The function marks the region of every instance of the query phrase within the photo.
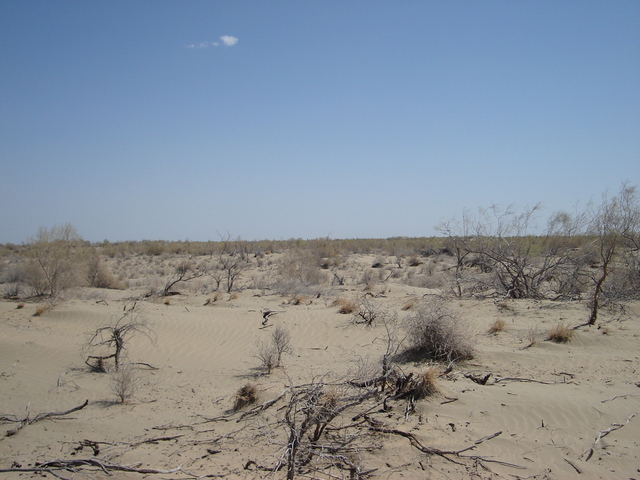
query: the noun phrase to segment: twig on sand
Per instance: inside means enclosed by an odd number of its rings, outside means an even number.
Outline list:
[[[9,437],[14,435],[27,425],[29,425],[49,418],[63,416],[82,409],[88,405],[89,400],[88,399],[82,404],[65,411],[59,412],[51,412],[41,413],[30,419],[30,414],[27,410],[27,415],[23,418],[20,419],[14,416],[8,416],[4,415],[0,416],[0,423],[6,423],[13,422],[18,423],[18,426],[6,432],[5,436]]]
[[[506,377],[504,378],[497,378],[493,383],[495,384],[503,382],[525,382],[538,383],[548,385],[553,385],[573,383],[575,382],[550,382],[537,380],[533,379],[518,377]]]
[[[624,398],[637,395],[636,393],[630,393],[628,394],[620,395],[616,395],[612,397],[601,401],[601,403],[605,403],[611,401],[612,401],[618,398]]]
[[[169,470],[162,470],[147,468],[139,468],[135,466],[129,466],[116,464],[94,458],[86,459],[54,460],[37,464],[33,467],[29,468],[16,468],[0,469],[0,473],[17,472],[30,472],[39,473],[46,472],[51,474],[56,477],[63,478],[54,472],[62,470],[73,473],[77,473],[84,468],[92,468],[97,469],[109,476],[111,471],[116,471],[146,474],[170,474],[179,472],[194,477],[196,476],[183,470],[182,466]]]
[[[455,460],[453,458],[467,459],[471,459],[478,462],[490,462],[517,469],[525,469],[522,466],[498,460],[490,459],[481,456],[471,455],[461,455],[462,453],[476,448],[479,444],[498,436],[503,433],[500,431],[482,438],[475,442],[472,446],[459,450],[455,450],[447,451],[425,446],[416,438],[414,434],[400,430],[386,427],[380,422],[365,416],[365,418],[369,424],[371,430],[383,433],[394,434],[408,438],[412,446],[429,455],[437,455],[455,464],[462,465],[462,463]]]
[[[582,472],[574,463],[569,460],[565,458],[564,460],[579,474],[583,473]]]
[[[585,462],[589,460],[592,456],[599,442],[606,436],[612,432],[623,427],[629,423],[631,419],[640,413],[640,412],[636,412],[629,416],[624,423],[614,423],[608,428],[599,432],[596,438],[591,447],[586,450],[581,456],[587,455]]]

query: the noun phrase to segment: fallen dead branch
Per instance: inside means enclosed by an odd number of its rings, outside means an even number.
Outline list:
[[[30,414],[27,410],[27,415],[23,418],[18,418],[14,416],[10,415],[9,416],[5,415],[0,416],[0,423],[9,423],[13,422],[18,423],[18,426],[6,432],[5,436],[12,436],[19,432],[24,427],[38,422],[44,420],[55,417],[61,417],[80,410],[87,406],[89,402],[88,398],[83,404],[65,411],[59,412],[51,412],[41,413],[30,419]]]
[[[605,403],[611,401],[612,401],[618,398],[624,398],[632,396],[639,395],[635,393],[629,393],[631,394],[616,395],[612,397],[601,401],[601,403]]]
[[[550,382],[537,380],[528,378],[516,377],[507,377],[503,378],[498,378],[494,380],[494,384],[505,382],[526,382],[543,384],[548,385],[569,384],[575,382]]]
[[[177,439],[182,437],[185,435],[174,435],[176,436],[172,436],[158,437],[149,439],[134,443],[128,445],[131,447],[136,447],[145,444],[156,444],[161,441],[168,441]]]
[[[581,474],[582,472],[574,463],[569,460],[565,458],[565,462],[569,464],[578,474]]]
[[[163,474],[182,473],[194,477],[196,476],[183,470],[182,466],[169,470],[161,470],[149,468],[141,468],[134,466],[121,465],[94,458],[87,459],[54,460],[37,464],[33,467],[29,468],[16,468],[0,469],[0,473],[19,472],[48,473],[58,478],[63,478],[55,472],[60,471],[64,471],[74,473],[79,473],[83,469],[93,469],[98,470],[107,475],[111,472],[116,471],[145,474]]]
[[[397,368],[388,370],[386,375],[367,381],[349,381],[329,383],[319,380],[304,385],[286,385],[286,389],[273,398],[245,412],[230,412],[204,421],[229,421],[235,416],[237,423],[248,417],[259,416],[277,404],[281,404],[272,415],[266,415],[254,422],[244,422],[241,428],[235,432],[257,429],[253,438],[268,438],[269,446],[278,445],[278,451],[269,462],[261,461],[250,457],[246,459],[243,468],[274,473],[281,472],[289,480],[299,477],[317,478],[318,473],[324,478],[343,478],[346,473],[349,478],[360,479],[368,478],[375,470],[360,464],[359,452],[378,450],[381,446],[379,434],[396,435],[406,438],[414,448],[426,455],[441,457],[447,461],[467,468],[470,462],[488,469],[484,464],[490,462],[517,469],[524,467],[503,461],[465,453],[477,448],[480,444],[501,435],[501,431],[481,438],[468,447],[458,450],[441,450],[424,444],[412,433],[388,426],[374,417],[380,413],[384,414],[397,407],[398,402],[408,401],[407,406],[412,406],[424,396],[418,388],[421,374],[410,373],[406,375]],[[233,436],[223,435],[213,439],[194,442],[211,444]],[[447,402],[458,399],[446,397]]]
[[[639,414],[640,412],[636,412],[629,416],[624,423],[614,423],[608,428],[599,432],[596,438],[591,447],[586,450],[581,456],[587,455],[585,462],[589,460],[593,455],[598,444],[603,438],[612,432],[621,428],[628,424],[632,418]]]
[[[448,461],[460,465],[464,464],[456,459],[470,459],[477,462],[490,462],[517,469],[525,469],[525,467],[518,465],[502,461],[474,455],[460,455],[463,453],[474,449],[483,442],[494,438],[502,434],[502,431],[484,437],[475,442],[473,445],[460,450],[442,450],[425,446],[411,433],[396,429],[385,427],[382,423],[365,416],[373,432],[374,431],[398,435],[407,438],[413,446],[423,453],[430,455],[436,455],[442,457]]]

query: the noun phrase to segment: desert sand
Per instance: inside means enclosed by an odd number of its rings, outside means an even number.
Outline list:
[[[242,417],[244,413],[279,396],[293,385],[319,383],[339,385],[379,366],[386,347],[386,326],[377,322],[370,326],[355,323],[353,315],[338,313],[335,298],[359,299],[365,293],[363,285],[348,284],[298,298],[240,284],[238,292],[219,294],[216,301],[185,284],[170,300],[156,296],[144,297],[145,288],[132,282],[128,290],[74,289],[42,316],[33,316],[41,301],[0,301],[0,414],[5,420],[0,426],[0,468],[15,471],[0,473],[0,478],[31,478],[43,474],[17,471],[47,461],[98,458],[102,462],[163,471],[179,469],[170,473],[110,472],[110,478],[286,478],[286,467],[269,472],[282,459],[288,431],[281,423],[287,404],[287,395],[263,411]],[[333,432],[354,435],[343,454],[371,478],[620,479],[640,478],[640,302],[627,302],[624,316],[603,313],[597,327],[578,327],[568,343],[546,341],[546,332],[560,321],[572,327],[586,322],[586,303],[482,298],[452,299],[452,306],[470,325],[476,352],[473,359],[451,365],[439,364],[438,392],[415,402],[413,411],[407,411],[407,400],[390,401],[384,410],[380,395],[346,411],[332,422],[332,427],[348,427],[355,415],[370,408],[369,418],[382,428],[375,431],[367,424]],[[117,403],[108,374],[92,372],[85,363],[87,338],[101,326],[114,323],[137,300],[136,310],[155,336],[134,335],[126,346],[128,359],[155,367],[139,366],[140,386],[128,403]],[[402,320],[412,312],[403,308],[408,302],[439,291],[388,280],[368,286],[373,301]],[[266,374],[255,354],[258,342],[266,341],[278,325],[290,331],[292,352],[283,356],[283,365]],[[295,478],[359,478],[343,464],[322,470],[311,466]],[[249,381],[258,389],[258,402],[232,413],[235,392]],[[6,435],[19,424],[9,420],[34,419],[39,413],[61,413],[84,404],[78,411],[25,425],[13,435]],[[81,472],[55,471],[62,478],[107,478],[106,471],[86,467]],[[426,454],[414,445],[411,438],[390,431],[409,433],[423,446],[444,451],[465,451],[455,455]],[[433,363],[426,360],[398,364],[404,372],[419,372]],[[502,331],[487,333],[497,319],[505,321]],[[276,311],[263,327],[262,310]],[[361,256],[362,265],[370,265],[373,257]],[[332,437],[328,435],[320,438],[329,445]]]

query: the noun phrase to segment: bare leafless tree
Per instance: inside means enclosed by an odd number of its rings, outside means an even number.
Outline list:
[[[640,201],[635,187],[624,182],[617,196],[610,197],[605,193],[599,206],[590,209],[590,221],[589,232],[596,237],[595,248],[599,263],[598,273],[591,276],[594,283],[594,289],[592,294],[588,324],[593,326],[597,320],[604,284],[611,272],[615,256],[622,250],[634,257],[640,249]]]
[[[461,281],[462,277],[461,273],[473,255],[476,265],[481,265],[484,272],[491,272],[495,277],[497,287],[509,298],[543,298],[547,296],[544,288],[552,289],[551,280],[573,271],[580,254],[576,249],[576,243],[573,239],[583,232],[584,214],[571,215],[565,212],[557,212],[550,218],[545,229],[537,235],[536,219],[540,208],[540,204],[521,210],[511,207],[504,209],[494,206],[487,209],[480,209],[477,217],[465,213],[461,224],[454,221],[444,222],[437,228],[447,235],[457,259],[455,278],[457,296],[462,295]]]
[[[454,253],[456,260],[454,278],[454,291],[456,296],[462,297],[463,293],[462,288],[462,273],[465,267],[465,259],[471,252],[466,243],[470,234],[469,230],[468,211],[463,211],[462,219],[459,223],[456,218],[442,222],[435,228],[448,238],[447,246]]]
[[[187,282],[203,276],[207,273],[205,266],[195,266],[191,261],[183,260],[176,266],[174,271],[170,278],[168,279],[162,292],[162,296],[167,296],[171,294],[171,289],[180,282]]]
[[[101,327],[91,334],[86,344],[86,349],[91,353],[96,353],[101,350],[102,355],[88,355],[85,363],[95,370],[106,372],[110,369],[105,362],[113,358],[115,372],[119,369],[124,351],[126,350],[126,345],[130,338],[136,334],[142,334],[155,343],[156,334],[148,325],[145,318],[140,315],[136,310],[136,303],[129,307],[125,307],[124,313],[115,323]]]
[[[229,293],[235,288],[237,280],[241,277],[242,272],[248,268],[250,264],[248,245],[239,238],[233,241],[228,233],[224,238],[221,234],[221,247],[217,255],[217,261],[215,266],[211,273],[212,277],[216,283],[216,289],[218,289],[223,279],[226,283],[226,292]]]

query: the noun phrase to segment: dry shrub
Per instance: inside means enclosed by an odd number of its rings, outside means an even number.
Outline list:
[[[317,290],[319,286],[326,284],[330,282],[330,276],[327,271],[322,270],[321,264],[326,265],[320,260],[324,257],[318,255],[318,253],[308,249],[300,248],[294,248],[286,252],[280,259],[278,263],[278,277],[275,283],[274,288],[279,292],[283,294],[300,293],[300,292],[311,293]]]
[[[234,401],[232,409],[234,412],[239,410],[249,405],[253,404],[257,401],[258,397],[258,392],[257,387],[253,382],[248,382],[242,387],[238,390],[234,396]]]
[[[538,340],[538,330],[537,326],[532,326],[527,329],[527,330],[521,340],[527,343],[525,347],[524,346],[525,349],[530,347],[536,344]]]
[[[117,370],[113,370],[110,372],[111,378],[111,389],[118,399],[119,403],[126,403],[130,401],[138,390],[140,385],[140,379],[137,368],[134,363],[126,362],[120,364]]]
[[[275,352],[276,356],[276,362],[275,366],[277,367],[281,366],[282,356],[284,354],[292,354],[291,337],[289,332],[283,325],[279,325],[272,332],[271,339],[271,343],[272,347]]]
[[[407,320],[407,328],[408,338],[414,342],[408,353],[416,354],[437,360],[450,362],[471,359],[474,355],[474,348],[467,322],[452,309],[448,300],[435,294],[424,299],[416,306],[415,311]]]
[[[166,304],[168,307],[171,303],[171,299],[169,298],[165,298],[163,302],[165,306]]]
[[[358,301],[358,310],[354,314],[353,321],[357,324],[364,324],[367,326],[374,326],[379,323],[385,324],[388,320],[396,317],[395,313],[391,312],[375,301],[373,294],[367,293],[360,297]]]
[[[20,309],[24,308],[25,304],[24,302],[21,302],[17,304],[16,308],[19,309]]]
[[[352,299],[338,298],[331,304],[338,307],[338,313],[343,314],[349,314],[353,313],[358,310],[359,306],[358,302]]]
[[[265,370],[267,374],[270,374],[272,369],[282,366],[282,358],[283,354],[291,354],[293,351],[290,341],[291,339],[289,331],[283,326],[278,326],[272,332],[271,337],[269,342],[262,342],[258,343],[254,357],[260,361],[260,366]]]
[[[550,329],[547,334],[548,340],[558,343],[567,343],[572,338],[573,334],[573,329],[565,325],[564,322],[560,322]]]
[[[503,319],[496,319],[491,325],[489,328],[488,333],[491,334],[496,334],[504,330],[506,323]]]
[[[111,273],[107,265],[101,261],[97,255],[91,255],[87,262],[87,275],[90,286],[98,288],[115,289],[125,289],[125,283],[116,276]]]
[[[229,296],[229,301],[234,300],[240,297],[239,296],[237,293],[231,293]]]
[[[258,359],[261,367],[265,370],[267,374],[270,374],[272,369],[276,367],[277,361],[277,353],[272,344],[262,342],[258,344],[254,357]]]

